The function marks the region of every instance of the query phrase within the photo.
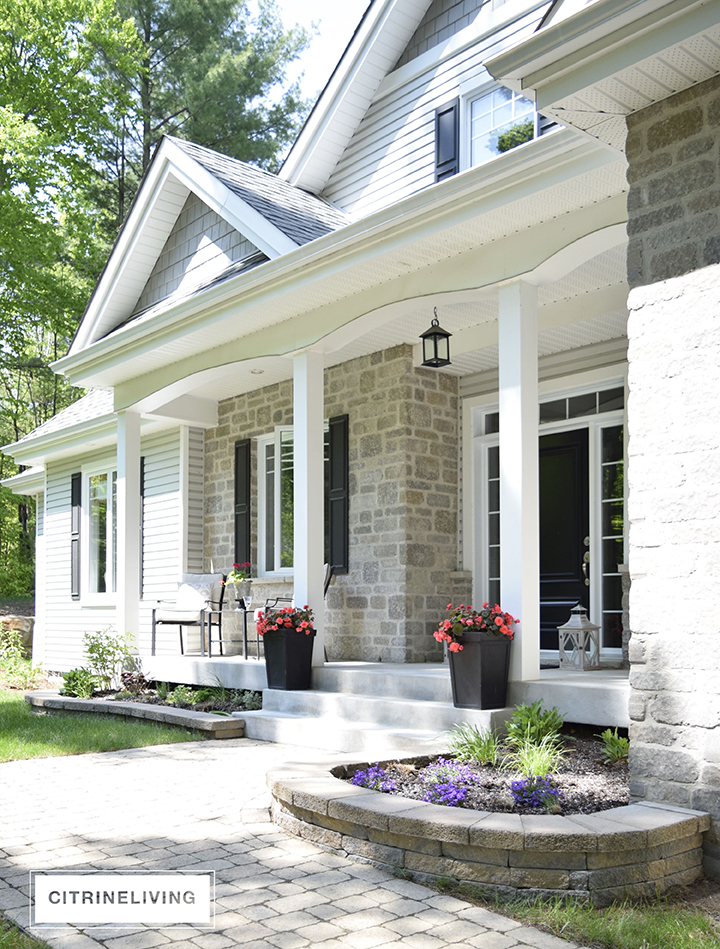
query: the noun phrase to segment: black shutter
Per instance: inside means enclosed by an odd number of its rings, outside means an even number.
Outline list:
[[[144,507],[145,485],[145,457],[141,455],[140,462],[140,513],[139,544],[140,598],[142,599],[144,595]]]
[[[459,172],[459,121],[460,103],[458,98],[444,107],[437,109],[435,115],[435,181],[438,182]]]
[[[71,476],[71,597],[76,600],[80,598],[80,536],[81,514],[81,473],[76,473]]]
[[[334,574],[347,574],[349,570],[349,506],[348,415],[334,417],[329,420],[329,491],[328,506],[329,528],[329,563],[334,569]]]
[[[251,558],[251,495],[251,439],[245,439],[235,443],[234,501],[235,539],[235,561],[239,563],[250,562]]]

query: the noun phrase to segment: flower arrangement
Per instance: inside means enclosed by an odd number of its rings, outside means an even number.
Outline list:
[[[285,607],[280,610],[269,609],[265,612],[259,611],[257,615],[256,627],[259,634],[263,635],[269,631],[274,631],[284,629],[293,629],[299,633],[309,635],[314,632],[313,619],[313,611],[306,605],[301,608],[297,607]]]
[[[244,563],[233,563],[232,568],[228,573],[225,582],[227,584],[237,584],[245,581],[250,578],[251,570],[251,563],[246,562]]]
[[[508,613],[502,611],[498,603],[492,606],[486,601],[479,612],[470,605],[462,604],[455,608],[451,603],[446,606],[451,615],[438,624],[438,629],[432,634],[438,642],[447,642],[449,651],[458,652],[463,649],[462,642],[463,633],[467,631],[482,631],[498,636],[503,635],[512,640],[514,633],[511,624],[520,622]]]

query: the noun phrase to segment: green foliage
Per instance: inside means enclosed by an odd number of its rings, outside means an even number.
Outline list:
[[[530,140],[534,137],[534,121],[531,119],[527,119],[498,134],[497,151],[503,153],[512,149]]]
[[[522,775],[532,777],[541,777],[555,772],[565,756],[565,751],[559,744],[556,736],[549,734],[539,740],[527,739],[516,741],[503,759],[502,766],[504,770],[519,771]]]
[[[177,704],[179,703],[193,705],[199,701],[197,692],[188,685],[180,684],[175,687],[172,691],[167,694],[167,701]]]
[[[538,743],[545,737],[552,738],[557,744],[559,740],[559,732],[563,725],[563,718],[556,707],[544,711],[542,700],[538,699],[530,705],[520,704],[516,709],[507,725],[507,742],[512,745],[524,744],[530,742]]]
[[[132,634],[128,633],[123,634],[115,633],[111,626],[106,629],[84,635],[84,655],[89,669],[98,679],[103,689],[110,689],[124,667],[132,662],[131,648],[133,641]]]
[[[158,723],[95,713],[65,715],[37,715],[30,710],[22,695],[0,690],[0,762],[12,760],[107,751],[184,741],[201,740],[202,736],[181,728],[162,726]]]
[[[495,766],[498,762],[500,747],[500,743],[497,733],[491,729],[480,730],[476,727],[467,723],[454,726],[450,733],[450,749],[458,761],[467,762],[476,761],[484,765]]]
[[[242,704],[246,710],[258,710],[262,708],[262,692],[247,690],[242,693],[241,705]]]
[[[32,661],[25,657],[22,641],[22,637],[19,631],[8,628],[5,624],[0,624],[0,673],[6,685],[11,688],[25,690],[35,687],[42,670],[40,666],[33,666]]]
[[[166,701],[171,690],[170,687],[170,683],[166,682],[159,682],[155,684],[158,697],[163,701]]]
[[[91,698],[96,690],[98,685],[96,677],[87,669],[83,668],[77,668],[63,674],[63,685],[60,690],[60,694],[72,697],[85,698]]]
[[[609,728],[598,736],[603,741],[603,759],[606,764],[615,764],[628,759],[629,753],[629,739],[618,735],[617,727],[613,731]]]

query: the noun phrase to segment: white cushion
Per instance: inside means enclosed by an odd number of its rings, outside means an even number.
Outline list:
[[[155,611],[155,618],[156,622],[174,623],[180,625],[183,623],[199,623],[200,619],[200,612],[173,610],[159,610]]]
[[[179,584],[175,607],[179,611],[198,611],[207,607],[207,603],[210,598],[212,582],[202,581],[188,582],[186,581]]]

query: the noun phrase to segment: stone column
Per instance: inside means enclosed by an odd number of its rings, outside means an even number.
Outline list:
[[[139,630],[140,570],[140,415],[130,411],[118,412],[117,433],[117,551],[117,594],[116,625],[119,633],[131,632],[137,641]]]
[[[500,480],[501,601],[502,608],[520,619],[511,653],[510,678],[516,681],[539,678],[539,544],[537,294],[534,286],[522,281],[516,281],[499,288],[499,356]]]
[[[324,606],[323,591],[324,569],[324,358],[321,353],[306,351],[294,356],[294,437],[294,594],[296,607],[308,604],[314,610],[316,634],[313,655],[313,665],[320,666],[324,665]]]

